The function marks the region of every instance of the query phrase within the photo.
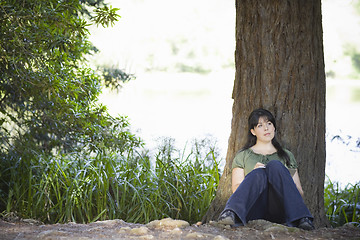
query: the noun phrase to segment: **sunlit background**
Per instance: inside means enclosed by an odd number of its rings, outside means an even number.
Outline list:
[[[144,139],[148,148],[155,148],[160,137],[172,137],[180,149],[195,138],[199,139],[207,137],[216,140],[222,158],[225,159],[228,139],[230,133],[232,113],[232,88],[235,75],[234,64],[235,36],[235,0],[183,0],[179,1],[159,0],[111,0],[111,5],[120,9],[121,18],[114,27],[105,29],[92,27],[90,40],[102,51],[92,60],[97,64],[115,66],[129,73],[135,74],[136,79],[124,85],[118,93],[105,90],[100,100],[108,106],[112,114],[119,114],[128,116],[133,130]],[[360,11],[356,10],[354,2],[343,0],[325,0],[323,4],[323,18],[324,44],[327,80],[327,154],[326,173],[332,181],[337,181],[343,184],[360,182],[360,121]]]

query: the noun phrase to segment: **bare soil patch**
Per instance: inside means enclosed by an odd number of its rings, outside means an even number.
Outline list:
[[[339,239],[360,239],[360,229],[351,225],[347,225],[337,228],[322,228],[311,231],[306,231],[295,228],[291,228],[261,220],[253,221],[249,223],[246,227],[231,228],[228,226],[221,226],[213,222],[208,224],[199,225],[190,225],[184,221],[169,219],[163,219],[154,221],[148,224],[138,224],[128,223],[121,220],[116,220],[100,221],[88,224],[77,224],[73,223],[61,224],[42,224],[32,220],[23,220],[15,222],[11,222],[0,220],[0,239],[7,240],[14,239],[18,240],[23,239],[51,239],[55,240],[60,239],[80,239],[84,240],[89,239],[168,239],[212,239],[216,240],[231,239],[247,239],[251,240],[274,239]]]

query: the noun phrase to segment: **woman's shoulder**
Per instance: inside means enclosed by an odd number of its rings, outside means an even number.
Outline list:
[[[294,169],[298,167],[297,162],[293,153],[289,150],[284,148],[284,150],[287,154],[289,157],[290,163],[289,167],[291,168],[295,168]]]
[[[240,168],[245,168],[247,162],[251,153],[249,149],[240,149],[235,155],[232,165],[232,169],[237,167]]]
[[[285,148],[283,150],[288,154],[290,158],[294,158],[294,154],[289,150]]]
[[[242,161],[246,161],[250,159],[257,159],[262,156],[253,152],[255,151],[251,150],[253,149],[248,148],[244,149],[240,149],[236,154],[234,158],[235,159],[239,160],[241,159]]]
[[[241,149],[237,151],[234,157],[234,161],[244,161],[249,155],[249,149]]]
[[[235,154],[235,157],[241,156],[244,157],[242,156],[247,156],[252,153],[252,150],[249,148],[247,148],[243,149],[245,148],[241,149]]]

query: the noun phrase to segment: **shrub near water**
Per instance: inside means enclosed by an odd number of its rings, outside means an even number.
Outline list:
[[[325,208],[326,214],[332,226],[335,227],[341,226],[346,223],[351,223],[359,227],[360,227],[360,182],[355,184],[348,184],[342,189],[338,182],[333,183],[329,178],[325,186],[325,192],[324,196],[325,204]]]
[[[35,159],[21,159],[13,166],[2,170],[2,176],[8,176],[9,181],[7,185],[9,194],[5,195],[3,190],[0,201],[7,207],[3,213],[16,212],[21,218],[34,218],[48,223],[65,222],[70,221],[84,223],[100,220],[119,218],[129,222],[145,223],[155,219],[168,217],[186,220],[192,223],[201,220],[214,196],[219,179],[219,170],[215,152],[210,149],[206,155],[202,156],[199,151],[192,151],[186,156],[175,157],[178,152],[169,141],[161,147],[153,160],[146,154],[141,154],[135,151],[128,152],[126,156],[113,153],[107,153],[99,152],[95,155],[77,154],[68,154],[63,156],[51,157],[39,156]]]
[[[74,153],[55,157],[48,157],[40,155],[36,157],[23,158],[16,160],[3,158],[0,168],[0,201],[1,211],[3,215],[14,212],[23,218],[31,218],[40,220],[47,223],[66,222],[71,221],[85,223],[100,220],[119,218],[129,222],[145,223],[155,219],[167,217],[186,220],[193,223],[201,219],[214,197],[219,180],[218,154],[211,143],[195,141],[190,152],[186,154],[175,149],[172,139],[164,139],[153,159],[146,153],[131,151],[124,154],[97,152],[97,154]],[[342,189],[338,183],[333,183],[328,179],[325,188],[325,210],[331,225],[335,227],[351,222],[358,226],[360,222],[360,183],[347,185]]]

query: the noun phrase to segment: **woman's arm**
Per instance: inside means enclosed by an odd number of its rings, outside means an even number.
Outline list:
[[[234,168],[232,171],[232,192],[234,193],[238,187],[244,179],[245,178],[245,174],[244,169],[240,168]]]
[[[304,193],[301,186],[300,180],[297,169],[293,177],[294,182],[298,190],[302,197],[304,197]]]

